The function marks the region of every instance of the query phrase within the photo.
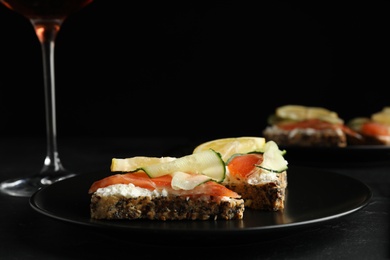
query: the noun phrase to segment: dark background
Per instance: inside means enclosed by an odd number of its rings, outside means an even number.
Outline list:
[[[97,0],[89,6],[69,17],[63,25],[56,42],[56,72],[58,137],[85,136],[179,136],[205,139],[231,136],[260,135],[266,124],[266,119],[279,105],[294,104],[326,107],[337,112],[345,120],[358,116],[368,116],[388,105],[389,69],[389,1],[368,1],[338,4],[334,1],[249,1],[184,1],[180,3],[167,1],[131,1],[119,6],[114,1]],[[0,5],[0,69],[0,136],[45,136],[43,77],[40,46],[29,21]]]

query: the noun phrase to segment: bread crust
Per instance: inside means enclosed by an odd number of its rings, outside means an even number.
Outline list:
[[[223,198],[219,197],[207,196],[181,197],[183,196],[164,196],[152,197],[146,196],[131,198],[120,195],[100,196],[95,193],[91,195],[90,212],[91,218],[96,219],[124,219],[131,220],[140,219],[159,220],[163,221],[172,220],[212,220],[221,219],[226,220],[243,218],[245,208],[243,199]]]

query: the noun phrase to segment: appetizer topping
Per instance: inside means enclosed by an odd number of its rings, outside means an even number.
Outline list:
[[[138,157],[122,159],[112,159],[111,170],[120,170],[122,173],[115,174],[94,182],[89,189],[89,193],[95,193],[98,189],[118,184],[132,184],[138,187],[153,191],[162,189],[169,190],[172,194],[183,195],[188,194],[183,191],[190,191],[194,194],[199,194],[203,191],[206,195],[225,196],[229,195],[235,197],[239,194],[233,193],[217,182],[222,182],[225,178],[226,169],[225,164],[222,160],[220,154],[211,149],[209,150],[177,158],[170,157],[158,158]],[[215,184],[207,184],[209,182]],[[219,185],[223,187],[215,186]]]
[[[120,174],[114,174],[94,182],[89,189],[90,194],[96,192],[100,188],[104,188],[112,185],[119,184],[132,184],[138,187],[150,190],[153,190],[159,187],[161,188],[170,187],[171,183],[172,177],[168,175],[157,178],[152,179],[144,172],[140,171],[140,172]]]
[[[263,156],[263,162],[257,167],[259,167],[268,171],[273,172],[273,171],[277,172],[281,172],[287,170],[288,166],[287,168],[288,162],[284,159],[283,154],[283,152],[279,149],[277,144],[273,141],[269,141],[265,144]]]
[[[227,178],[225,179],[225,183],[246,183],[250,185],[255,185],[265,183],[273,182],[277,182],[280,178],[280,174],[283,174],[284,171],[269,170],[262,167],[261,165],[264,160],[263,154],[244,154],[240,155],[236,155],[231,158],[227,166],[228,170],[227,174]]]
[[[113,158],[111,164],[111,171],[114,172],[130,172],[135,170],[141,167],[146,166],[153,164],[159,163],[163,163],[175,160],[177,158],[173,157],[153,157],[139,156],[135,156],[137,157],[127,158]]]
[[[380,111],[371,115],[371,117],[357,117],[353,119],[348,122],[348,126],[352,129],[365,135],[372,136],[390,136],[390,107],[385,107]]]
[[[279,149],[277,145],[274,141],[268,141],[265,145],[263,153],[259,153],[239,154],[234,155],[228,160],[227,165],[228,170],[230,175],[234,176],[242,180],[247,178],[251,175],[255,173],[260,174],[264,172],[266,173],[273,172],[279,173],[284,171],[288,169],[288,162],[284,159],[283,154],[284,152]]]
[[[361,127],[360,131],[364,134],[374,136],[390,136],[390,125],[387,125],[376,122],[365,122]]]
[[[226,162],[233,154],[246,153],[257,151],[261,152],[264,148],[265,138],[261,137],[235,137],[231,138],[226,138],[218,139],[203,143],[199,145],[194,149],[193,153],[198,153],[207,150],[212,149],[220,153],[224,162]]]
[[[366,123],[371,121],[370,118],[366,117],[356,117],[348,122],[348,127],[349,127],[353,130],[359,132],[361,129],[362,125]]]
[[[127,184],[120,184],[112,185],[104,187],[97,189],[96,193],[100,196],[110,196],[121,195],[125,197],[132,198],[141,197],[139,196],[150,197],[154,197],[167,196],[167,191],[164,189],[160,191],[155,189],[153,190],[146,189],[144,188],[138,187],[131,183]]]
[[[339,124],[335,124],[325,121],[323,121],[319,119],[306,119],[308,120],[300,121],[292,121],[282,122],[278,124],[278,127],[284,130],[292,130],[298,128],[304,129],[308,128],[318,130],[327,129],[331,128],[336,129],[340,126]]]
[[[255,153],[251,154],[241,154],[233,155],[229,160],[227,163],[227,167],[229,171],[229,175],[231,176],[235,176],[235,178],[241,180],[245,180],[253,173],[257,170],[256,165],[260,165],[263,161],[264,157],[263,158],[263,154],[258,154]]]
[[[284,105],[286,106],[281,106],[276,109],[275,114],[269,117],[268,122],[270,124],[276,124],[281,121],[303,121],[307,120],[316,119],[334,124],[342,124],[345,122],[340,118],[339,118],[337,113],[321,107],[311,107],[299,105]]]
[[[225,178],[225,167],[220,154],[210,149],[200,153],[184,156],[179,158],[169,157],[163,157],[159,158],[153,157],[137,157],[120,159],[116,158],[112,158],[111,171],[116,172],[130,172],[143,171],[150,176],[149,177],[153,178],[177,172],[182,172],[206,175],[212,180],[220,182]]]
[[[371,117],[372,121],[383,124],[390,126],[390,107],[384,107],[382,110],[382,111],[372,114]]]
[[[110,194],[118,191],[122,194],[126,194],[129,198],[131,196],[135,197],[142,193],[145,196],[167,196],[167,194],[182,196],[207,195],[212,196],[225,196],[233,198],[239,198],[240,196],[236,192],[232,191],[220,184],[213,181],[208,181],[205,183],[200,183],[203,185],[194,185],[190,184],[186,186],[184,178],[181,181],[175,180],[175,187],[172,187],[173,176],[169,174],[159,177],[151,178],[145,173],[140,171],[140,172],[120,174],[117,174],[106,177],[93,183],[88,192],[90,194],[96,192],[99,194]],[[186,188],[187,189],[179,189],[178,186]],[[150,192],[142,190],[142,189],[149,190]],[[189,188],[193,186],[193,190]],[[190,175],[190,181],[192,176]],[[137,188],[133,190],[136,186]]]
[[[147,166],[141,167],[137,170],[142,170],[146,172],[151,178],[153,178],[177,172],[183,172],[197,174],[201,174],[205,175],[218,182],[222,182],[225,177],[225,165],[222,159],[220,154],[213,150],[209,149],[198,153],[185,156],[169,162],[153,164]]]
[[[211,180],[211,178],[205,175],[197,174],[190,174],[183,172],[176,172],[172,174],[173,177],[171,183],[172,188],[176,190],[182,189],[185,190],[191,190],[195,188],[197,186]]]

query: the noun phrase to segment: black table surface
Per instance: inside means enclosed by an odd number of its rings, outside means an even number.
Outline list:
[[[196,245],[196,241],[190,245],[176,242],[162,245],[132,242],[113,235],[101,234],[97,230],[51,218],[36,211],[29,205],[29,198],[8,196],[0,193],[0,259],[114,259],[120,257],[130,258],[135,256],[148,258],[167,257],[171,259],[199,259],[200,257],[224,259],[348,259],[352,258],[365,259],[390,259],[389,226],[389,212],[390,156],[386,156],[379,158],[335,163],[325,162],[304,165],[308,162],[296,160],[289,161],[290,165],[298,165],[310,167],[316,167],[352,177],[366,184],[373,191],[373,196],[367,205],[357,211],[332,221],[316,225],[309,228],[293,230],[282,235],[268,238],[264,237],[243,243],[239,242],[241,238],[237,237],[237,243],[207,245],[203,243]],[[93,137],[85,138],[77,137],[58,140],[60,158],[65,167],[79,173],[107,170],[113,157],[129,157],[138,155],[151,156],[180,156],[192,150],[194,143],[184,138],[162,138],[158,137],[144,138],[111,138]],[[45,154],[46,143],[44,139],[36,138],[19,138],[11,137],[0,139],[0,180],[31,174],[40,170]]]

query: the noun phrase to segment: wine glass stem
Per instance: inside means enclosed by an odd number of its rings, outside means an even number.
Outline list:
[[[55,41],[57,35],[60,29],[63,20],[59,19],[48,21],[37,20],[32,19],[31,21],[41,45],[43,62],[43,75],[44,79],[45,101],[46,123],[47,152],[41,173],[64,171],[64,169],[61,163],[58,152],[57,141],[56,116],[55,89],[55,69],[54,63]]]

